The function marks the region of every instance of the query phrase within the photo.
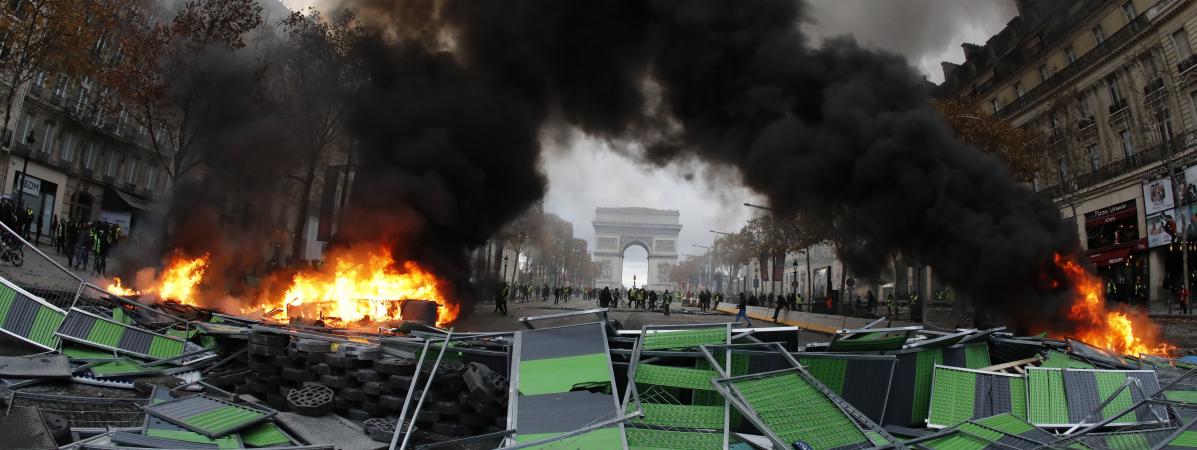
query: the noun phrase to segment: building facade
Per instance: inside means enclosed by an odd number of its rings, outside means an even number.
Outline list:
[[[1108,297],[1125,302],[1165,299],[1182,276],[1184,230],[1195,231],[1197,188],[1187,195],[1189,183],[1197,183],[1193,148],[1197,147],[1197,77],[1194,34],[1197,30],[1197,3],[1190,0],[1106,0],[1042,1],[1018,0],[1018,15],[983,45],[964,44],[966,60],[961,65],[943,63],[945,82],[938,87],[938,96],[975,99],[981,113],[1007,120],[1046,142],[1043,168],[1034,178],[1033,188],[1055,201],[1068,225],[1074,227],[1087,256],[1104,280]],[[1195,174],[1184,181],[1186,171]]]

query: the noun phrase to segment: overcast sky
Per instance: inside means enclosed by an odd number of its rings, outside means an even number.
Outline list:
[[[551,181],[544,209],[573,222],[576,237],[587,239],[594,247],[594,233],[590,224],[596,207],[636,206],[679,210],[683,227],[677,247],[680,253],[701,254],[704,250],[691,245],[709,246],[714,236],[708,230],[735,231],[751,216],[752,211],[742,205],[746,201],[756,202],[760,199],[740,186],[730,176],[715,177],[709,168],[698,166],[673,166],[662,169],[647,168],[622,155],[635,150],[610,148],[610,144],[576,136],[570,139],[557,139],[547,142],[542,167]],[[1012,0],[810,0],[812,23],[803,25],[817,41],[823,37],[851,34],[862,44],[899,53],[933,82],[942,82],[941,61],[962,62],[962,42],[982,44],[1005,25],[1016,13]],[[633,273],[642,284],[647,267],[645,251],[635,248],[628,252],[623,275],[624,284],[630,286]],[[291,9],[325,4],[325,0],[282,0]],[[685,174],[693,174],[694,181],[685,180]]]

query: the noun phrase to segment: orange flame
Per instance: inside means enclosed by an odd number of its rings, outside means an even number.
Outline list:
[[[343,250],[330,255],[321,269],[301,271],[292,278],[290,285],[281,299],[265,302],[265,307],[279,310],[273,317],[282,321],[292,317],[306,317],[314,315],[331,325],[342,326],[360,322],[384,322],[402,319],[397,301],[411,299],[432,301],[438,304],[437,326],[452,322],[458,315],[458,305],[447,301],[441,291],[439,279],[414,262],[407,261],[397,267],[385,245],[368,250]]]
[[[1057,266],[1063,271],[1074,287],[1076,296],[1068,311],[1068,316],[1080,329],[1073,332],[1073,337],[1089,344],[1100,347],[1120,355],[1136,355],[1145,354],[1168,355],[1177,349],[1162,341],[1160,330],[1156,324],[1140,312],[1120,307],[1115,310],[1108,308],[1104,298],[1103,281],[1087,271],[1074,259],[1057,254],[1054,259]]]
[[[105,287],[105,290],[110,293],[115,295],[127,297],[132,296],[137,296],[141,294],[139,291],[127,288],[122,285],[122,280],[118,277],[114,277],[112,282]]]
[[[196,293],[196,288],[202,280],[208,265],[210,256],[205,254],[197,258],[187,258],[180,256],[176,256],[163,272],[160,278],[157,292],[160,298],[174,300],[187,305],[198,305],[198,299]]]
[[[197,306],[199,302],[196,290],[202,280],[210,258],[208,254],[195,258],[189,258],[176,253],[171,259],[152,286],[142,290],[131,289],[123,286],[120,277],[114,277],[112,282],[104,288],[110,293],[122,296],[138,296],[150,294],[157,294],[162,300],[173,300],[183,304]]]

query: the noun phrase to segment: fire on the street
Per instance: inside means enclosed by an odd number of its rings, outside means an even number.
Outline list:
[[[124,296],[139,296],[153,294],[164,300],[172,300],[182,304],[198,306],[197,288],[202,280],[210,260],[210,255],[206,254],[198,257],[187,257],[176,251],[160,275],[151,286],[140,289],[136,289],[125,286],[119,277],[115,277],[105,288],[109,293]]]
[[[1068,310],[1068,317],[1077,324],[1077,328],[1071,332],[1071,337],[1121,355],[1137,355],[1142,354],[1169,355],[1175,351],[1175,347],[1163,342],[1159,328],[1150,318],[1135,310],[1124,308],[1112,309],[1108,307],[1104,298],[1103,283],[1099,278],[1089,272],[1072,258],[1056,255],[1055,263],[1064,272],[1077,294]]]
[[[290,278],[288,287],[282,296],[263,294],[256,299],[246,300],[239,313],[261,315],[280,322],[295,319],[320,320],[326,325],[338,327],[373,324],[402,320],[399,300],[416,299],[433,301],[438,304],[437,325],[447,324],[457,318],[458,306],[446,300],[437,277],[414,262],[395,263],[384,245],[371,248],[332,251],[320,269],[301,270]],[[195,306],[210,306],[200,299],[199,289],[209,262],[209,254],[192,259],[175,254],[151,286],[141,289],[125,286],[120,278],[114,278],[105,288],[110,293],[123,296],[155,295],[160,299]]]
[[[437,326],[451,322],[457,317],[458,305],[447,301],[439,286],[441,282],[432,274],[414,262],[408,261],[398,264],[393,261],[390,251],[383,246],[367,250],[346,250],[335,252],[328,257],[322,269],[301,271],[292,278],[290,285],[281,299],[263,302],[268,311],[272,308],[278,311],[270,317],[280,320],[301,316],[309,318],[314,314],[325,323],[336,326],[346,326],[357,323],[378,323],[402,319],[398,300],[417,299],[435,301],[438,305]]]

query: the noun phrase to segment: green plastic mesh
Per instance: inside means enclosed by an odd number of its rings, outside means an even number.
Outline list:
[[[987,343],[979,343],[977,344],[971,344],[965,347],[965,367],[972,369],[980,369],[991,365],[991,361]]]
[[[746,404],[750,406],[769,429],[773,431],[783,442],[804,441],[816,450],[831,449],[868,442],[868,438],[857,427],[854,422],[827,397],[798,374],[792,372],[733,382]]]
[[[831,343],[828,351],[837,352],[895,350],[901,348],[903,344],[907,341],[907,335],[898,335],[885,338],[883,333],[870,333],[859,337],[855,336],[849,339],[839,339]]]
[[[1124,384],[1128,376],[1123,372],[1093,372],[1095,376],[1099,397],[1103,401],[1108,398]],[[1102,409],[1102,419],[1113,418],[1129,408],[1133,405],[1133,401],[1130,389],[1123,389],[1115,398]],[[1116,422],[1138,421],[1136,410],[1131,412]]]
[[[1040,367],[1045,368],[1060,368],[1083,369],[1093,369],[1094,366],[1085,362],[1072,359],[1071,357],[1064,353],[1056,351],[1049,351]]]
[[[981,419],[974,421],[979,425],[1013,435],[1018,435],[1035,429],[1033,426],[1018,418],[1010,414],[1003,414]]]
[[[1028,415],[1030,423],[1046,425],[1057,425],[1070,423],[1062,374],[1059,370],[1030,370],[1028,374],[1029,403],[1028,408]]]
[[[646,332],[641,344],[644,350],[678,349],[691,348],[706,344],[722,344],[727,343],[727,331],[725,327],[708,327],[688,330],[655,331],[651,330]]]
[[[1191,448],[1197,448],[1197,432],[1191,431],[1183,431],[1179,435],[1167,444],[1170,446],[1175,446]]]
[[[691,428],[717,429],[722,430],[724,418],[724,406],[716,406],[676,405],[670,404],[640,402],[644,415],[631,421],[636,424]],[[629,404],[629,412],[634,409],[634,404]]]
[[[842,394],[843,390],[846,369],[848,361],[844,359],[822,358],[804,358],[799,361],[805,367],[808,372],[835,393]]]
[[[923,350],[917,354],[914,384],[913,388],[914,392],[911,417],[912,423],[921,423],[926,420],[930,402],[930,395],[934,366],[943,362],[943,352],[941,348]]]
[[[638,449],[666,449],[689,450],[702,450],[722,448],[723,444],[723,434],[707,433],[683,432],[650,429],[628,428],[626,434],[629,448]]]
[[[710,380],[719,376],[714,370],[705,370],[646,364],[638,364],[636,368],[635,381],[639,383],[699,390],[714,390]]]
[[[1149,449],[1152,447],[1149,443],[1144,435],[1137,433],[1126,433],[1124,434],[1112,434],[1104,437],[1105,443],[1111,450],[1138,450]]]
[[[957,370],[945,367],[935,367],[932,401],[929,412],[929,423],[949,427],[972,419],[974,415],[974,404],[977,374],[969,371]]]
[[[1011,378],[1009,382],[1010,390],[1011,414],[1021,419],[1027,419],[1027,408],[1026,377],[1020,377],[1018,378]]]

